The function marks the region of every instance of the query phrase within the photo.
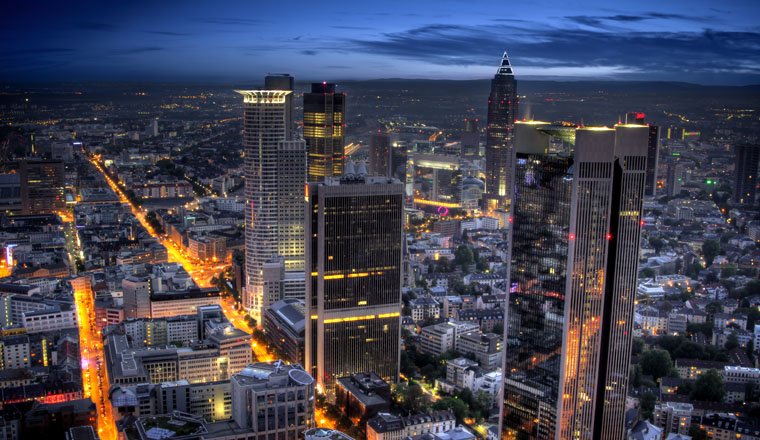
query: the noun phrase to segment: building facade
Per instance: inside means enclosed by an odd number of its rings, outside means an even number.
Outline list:
[[[346,97],[344,93],[336,93],[336,85],[329,83],[312,83],[311,93],[304,93],[304,135],[308,148],[308,182],[321,182],[327,177],[339,176],[343,174],[343,169],[345,157],[344,149]]]
[[[20,175],[20,189],[23,214],[50,214],[65,210],[66,205],[64,196],[65,186],[65,171],[63,161],[22,160],[19,167]]]
[[[305,362],[308,370],[316,379],[318,383],[330,396],[336,379],[360,372],[373,372],[385,380],[395,382],[399,375],[401,291],[403,208],[402,184],[394,179],[353,175],[337,179],[330,179],[321,184],[310,183],[308,187],[308,206],[306,214],[307,246],[306,258],[308,274],[306,304],[306,349]]]
[[[484,209],[489,212],[495,209],[505,209],[510,203],[513,191],[511,173],[513,166],[512,131],[514,122],[518,116],[518,100],[516,90],[516,82],[508,56],[505,52],[496,74],[491,83],[491,90],[488,101],[488,117],[486,133],[486,182],[483,198]]]
[[[517,123],[515,182],[510,277],[511,292],[505,326],[505,384],[502,411],[502,438],[622,438],[633,316],[646,163],[648,128],[641,125],[619,125],[614,128],[578,128],[574,136],[574,155],[549,154],[549,135],[531,123]]]
[[[245,185],[246,205],[245,214],[246,236],[246,287],[243,300],[244,305],[257,321],[261,323],[261,312],[266,306],[263,291],[263,264],[276,255],[284,256],[286,270],[303,270],[303,190],[306,179],[306,148],[304,142],[293,140],[292,129],[292,89],[265,89],[261,90],[237,90],[244,98],[244,117]],[[287,77],[277,77],[277,82],[267,77],[267,83],[274,87],[288,87]]]
[[[734,147],[736,156],[734,176],[735,175],[733,199],[734,203],[753,204],[756,197],[757,176],[758,166],[760,159],[760,146],[753,144],[739,144]]]

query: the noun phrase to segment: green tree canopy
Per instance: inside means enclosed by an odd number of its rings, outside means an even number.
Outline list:
[[[694,383],[690,397],[695,400],[718,402],[722,402],[725,395],[725,383],[721,375],[715,369],[711,369],[698,376]]]
[[[705,260],[708,266],[712,265],[714,258],[720,254],[721,248],[720,243],[714,240],[708,240],[703,241],[702,252]]]
[[[669,373],[673,367],[673,363],[669,353],[665,350],[649,350],[644,352],[640,357],[639,363],[641,366],[643,374],[653,376],[655,380],[665,376]]]

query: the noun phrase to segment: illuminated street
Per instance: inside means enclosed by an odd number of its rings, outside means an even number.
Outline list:
[[[98,432],[101,440],[115,440],[117,436],[108,395],[109,386],[101,336],[92,319],[95,315],[92,293],[88,289],[75,289],[75,299],[77,307],[77,317],[79,326],[80,350],[84,396],[90,397],[97,406],[98,412]]]

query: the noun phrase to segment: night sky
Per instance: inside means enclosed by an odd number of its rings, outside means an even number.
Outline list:
[[[335,80],[393,78],[475,79],[492,77],[503,51],[508,51],[517,77],[536,79],[603,79],[684,81],[708,84],[760,84],[760,0],[679,0],[575,1],[571,0],[517,1],[512,0],[472,1],[424,0],[384,1],[185,1],[73,1],[6,1],[0,14],[0,82],[52,81],[126,81],[227,82],[259,80],[266,72],[295,74],[297,80]]]

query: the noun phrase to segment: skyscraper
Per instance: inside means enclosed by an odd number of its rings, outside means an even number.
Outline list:
[[[758,165],[760,161],[760,147],[756,144],[749,144],[745,143],[735,145],[735,150],[736,158],[734,175],[735,175],[733,198],[734,203],[751,204],[755,202],[756,194]]]
[[[645,173],[648,128],[640,125],[620,125],[615,128],[584,128],[576,130],[574,155],[549,153],[549,135],[535,129],[539,124],[517,122],[515,145],[516,156],[510,277],[510,293],[505,330],[504,396],[502,410],[502,439],[561,439],[622,438],[629,363]]]
[[[396,381],[399,375],[403,213],[403,185],[393,178],[347,175],[341,178],[328,178],[322,183],[309,183],[308,188],[308,205],[306,213],[307,244],[306,263],[309,276],[307,281],[306,368],[317,380],[318,386],[332,398],[336,379],[355,373],[372,371],[385,380]]]
[[[368,160],[368,166],[370,175],[381,176],[388,176],[390,167],[390,155],[391,147],[389,134],[379,132],[377,133],[371,133],[370,138]]]
[[[649,125],[646,180],[645,195],[653,197],[656,196],[659,161],[660,135],[660,127],[653,125]],[[645,121],[645,113],[641,112],[630,112],[626,114],[626,124],[635,124],[644,125]]]
[[[395,178],[402,182],[406,182],[408,172],[407,170],[408,164],[407,160],[408,156],[406,144],[402,142],[395,142],[391,143],[389,134],[383,133],[373,133],[370,137],[368,164],[369,174],[375,176],[383,176]]]
[[[283,256],[286,271],[303,271],[304,238],[303,231],[304,187],[306,180],[306,146],[302,140],[292,140],[292,103],[289,98],[291,90],[237,90],[244,98],[244,153],[246,208],[245,212],[246,230],[246,287],[242,303],[259,323],[262,310],[270,304],[269,296],[264,295],[263,282],[263,264],[275,256]],[[281,83],[289,78],[279,76],[274,83]]]
[[[479,147],[480,137],[479,122],[478,118],[465,119],[465,128],[461,135],[460,142],[461,140],[461,150],[460,155],[465,158],[472,159],[479,156]]]
[[[19,170],[20,174],[20,189],[23,214],[50,214],[65,210],[66,205],[64,196],[65,186],[65,171],[63,161],[55,160],[29,160],[25,159],[20,162]]]
[[[666,179],[666,195],[669,197],[674,197],[678,195],[681,191],[682,184],[683,180],[684,168],[682,164],[676,162],[672,162],[668,164]]]
[[[513,166],[512,133],[514,122],[517,118],[518,104],[516,89],[516,81],[506,51],[496,74],[491,83],[491,90],[488,102],[488,114],[486,148],[486,184],[483,196],[483,205],[485,210],[504,209],[508,206],[513,192],[511,171]]]
[[[321,182],[326,177],[339,176],[343,173],[344,155],[345,111],[345,93],[336,93],[336,84],[322,83],[312,83],[312,93],[304,93],[304,136],[308,149],[308,182]]]

